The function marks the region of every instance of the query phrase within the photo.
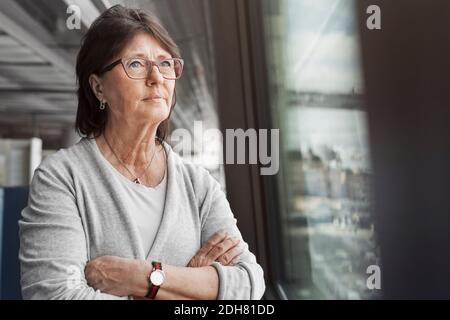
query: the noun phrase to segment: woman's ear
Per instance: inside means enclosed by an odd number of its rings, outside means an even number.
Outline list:
[[[91,74],[89,78],[89,83],[92,90],[99,101],[103,101],[103,90],[101,78],[97,75],[95,74]]]

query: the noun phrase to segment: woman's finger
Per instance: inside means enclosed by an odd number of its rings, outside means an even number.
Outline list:
[[[223,241],[215,245],[211,250],[206,256],[207,260],[214,261],[219,257],[238,244],[240,240],[237,238],[228,238]]]
[[[211,250],[214,246],[223,241],[227,238],[228,234],[223,230],[219,230],[210,237],[202,246],[196,253],[192,258],[188,265],[190,267],[199,267],[206,266],[210,265],[213,260],[211,261],[208,260],[207,255]]]
[[[230,263],[229,266],[233,266],[237,264],[239,262],[240,258],[241,255],[236,256]]]
[[[237,260],[236,258],[240,256],[243,252],[243,248],[241,246],[237,245],[232,248],[217,258],[217,262],[218,261],[223,265],[231,265]]]
[[[228,233],[223,230],[220,230],[212,235],[202,246],[195,255],[201,255],[206,256],[216,245],[220,243],[228,237]]]

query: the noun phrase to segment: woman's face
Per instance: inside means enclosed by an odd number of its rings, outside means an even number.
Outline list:
[[[134,126],[145,126],[151,123],[158,124],[168,118],[172,101],[175,85],[175,80],[165,80],[156,67],[153,67],[151,74],[147,79],[136,80],[128,77],[122,65],[118,64],[111,70],[105,73],[101,77],[93,76],[91,82],[91,86],[96,94],[97,98],[101,99],[108,104],[108,111],[112,117],[129,123]],[[162,48],[155,38],[145,33],[137,33],[130,41],[120,55],[114,58],[113,61],[123,58],[127,59],[132,58],[141,58],[156,61],[166,58],[172,58],[169,52]]]

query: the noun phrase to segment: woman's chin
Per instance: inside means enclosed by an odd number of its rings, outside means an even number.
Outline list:
[[[142,118],[144,118],[148,120],[153,120],[151,121],[162,119],[161,121],[166,119],[169,115],[170,108],[169,108],[166,103],[164,99],[163,102],[159,103],[155,103],[147,104],[141,110]]]
[[[144,100],[142,101],[144,108],[149,109],[147,108],[158,109],[168,109],[167,101],[164,99],[153,99],[149,100]]]

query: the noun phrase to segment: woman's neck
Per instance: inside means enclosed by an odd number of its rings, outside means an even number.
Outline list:
[[[116,156],[129,168],[138,169],[145,168],[149,163],[156,152],[160,149],[160,145],[156,139],[156,133],[157,127],[151,127],[143,129],[141,128],[126,128],[121,129],[119,128],[113,129],[107,127],[101,137],[112,150],[109,150]]]

